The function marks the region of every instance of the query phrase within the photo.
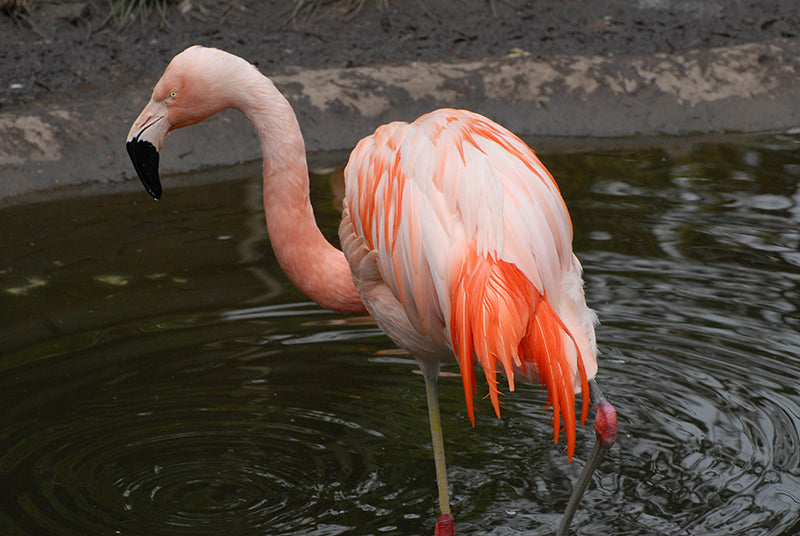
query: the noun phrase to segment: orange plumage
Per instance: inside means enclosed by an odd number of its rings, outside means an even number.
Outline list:
[[[411,124],[392,122],[358,144],[346,168],[346,208],[340,234],[358,288],[380,284],[385,291],[380,296],[361,293],[372,314],[399,345],[411,350],[422,364],[456,357],[460,366],[469,416],[474,425],[474,359],[484,368],[490,399],[499,417],[498,371],[505,374],[511,391],[518,376],[528,381],[539,378],[546,387],[553,412],[556,443],[563,416],[570,460],[574,451],[576,420],[574,405],[576,388],[587,394],[587,381],[595,372],[593,317],[583,302],[579,265],[571,250],[572,225],[556,183],[529,147],[510,132],[482,116],[464,111],[443,109],[426,115]],[[588,396],[583,397],[582,424],[587,412]],[[405,326],[398,332],[397,317],[403,317]]]
[[[451,338],[460,367],[466,402],[470,419],[474,426],[473,394],[476,390],[472,355],[481,363],[489,389],[489,395],[496,413],[500,417],[498,381],[496,375],[500,363],[508,380],[509,390],[514,391],[514,369],[540,377],[548,392],[548,401],[553,409],[554,436],[557,444],[562,410],[568,442],[568,456],[570,461],[574,451],[576,420],[574,410],[575,393],[572,384],[572,371],[564,356],[565,340],[577,349],[577,344],[546,299],[515,266],[502,260],[477,255],[473,249],[452,286]],[[588,383],[582,359],[577,360],[582,393],[588,393]],[[583,396],[581,425],[586,419],[589,397]]]

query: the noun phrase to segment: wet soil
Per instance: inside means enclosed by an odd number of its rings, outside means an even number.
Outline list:
[[[337,68],[407,63],[415,61],[458,61],[522,55],[545,59],[556,54],[583,54],[609,57],[621,54],[646,54],[733,45],[744,42],[797,39],[800,32],[800,3],[795,0],[537,0],[533,2],[506,0],[417,0],[404,2],[365,0],[356,12],[347,9],[354,1],[329,2],[313,12],[303,11],[293,16],[290,0],[187,0],[168,3],[165,10],[150,9],[124,24],[116,17],[110,17],[107,2],[33,2],[30,11],[14,18],[0,14],[0,111],[37,100],[58,100],[74,94],[84,98],[93,92],[108,92],[146,78],[155,80],[171,57],[187,46],[196,43],[223,48],[249,59],[269,75],[279,74],[293,67],[326,67]]]

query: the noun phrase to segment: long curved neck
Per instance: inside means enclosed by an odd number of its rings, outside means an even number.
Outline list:
[[[254,75],[240,94],[240,100],[234,106],[244,113],[253,124],[259,136],[263,158],[263,192],[266,223],[273,250],[282,269],[293,283],[307,296],[325,308],[342,312],[366,312],[353,282],[348,262],[343,253],[328,242],[317,226],[310,200],[309,183],[304,141],[294,112],[289,103],[270,80],[253,69]]]

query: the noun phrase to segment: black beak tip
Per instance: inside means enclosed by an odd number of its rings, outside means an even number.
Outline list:
[[[148,141],[142,141],[136,138],[126,143],[126,148],[135,169],[146,191],[156,200],[160,199],[162,191],[158,170],[159,160],[159,153],[153,144]]]

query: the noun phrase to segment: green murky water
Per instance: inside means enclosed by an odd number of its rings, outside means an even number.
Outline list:
[[[143,192],[98,195],[0,209],[3,232],[0,289],[0,535],[305,535],[430,534],[435,520],[435,490],[422,381],[411,358],[396,353],[390,341],[367,319],[329,313],[308,302],[282,275],[270,251],[263,223],[257,166],[217,171],[240,179],[220,182],[207,173],[191,188],[166,179],[164,199],[156,204]],[[561,185],[575,224],[575,248],[584,265],[588,302],[600,315],[601,379],[620,416],[620,435],[575,519],[575,535],[794,535],[800,524],[800,137],[775,136],[727,143],[688,142],[655,148],[541,155]],[[524,386],[505,398],[504,418],[498,421],[485,400],[473,430],[466,416],[460,379],[442,378],[443,417],[458,534],[552,534],[594,435],[590,426],[580,431],[575,464],[568,466],[562,444],[555,447],[539,386]],[[326,176],[315,176],[313,197],[323,231],[334,240],[338,218]]]

